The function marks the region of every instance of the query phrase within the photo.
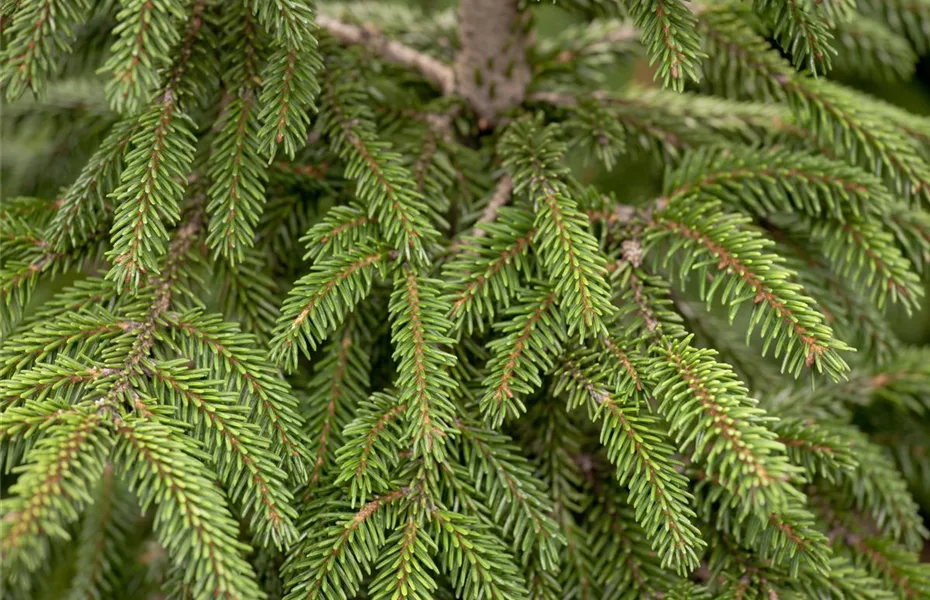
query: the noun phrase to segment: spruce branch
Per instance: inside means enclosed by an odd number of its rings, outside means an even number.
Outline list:
[[[800,119],[803,125],[809,125],[820,139],[849,153],[850,160],[862,164],[878,160],[883,167],[880,172],[891,184],[892,190],[906,197],[917,196],[926,197],[930,188],[930,168],[920,156],[913,142],[904,136],[892,125],[883,124],[880,115],[875,121],[857,118],[857,102],[869,102],[869,98],[861,98],[830,83],[806,81],[804,86],[785,86],[791,91],[796,91],[792,98],[796,112],[803,115]],[[853,141],[854,136],[864,141],[861,147]],[[836,129],[837,124],[840,128],[840,135]],[[827,115],[826,119],[818,116]],[[828,130],[826,123],[830,123]]]
[[[313,4],[305,0],[272,0],[268,2],[260,0],[246,0],[252,8],[252,12],[268,33],[274,36],[288,46],[296,46],[305,42],[312,45],[314,41],[314,13],[312,9]]]
[[[666,338],[681,338],[686,336],[688,332],[683,325],[683,319],[674,308],[670,290],[671,285],[660,276],[649,272],[627,260],[620,260],[612,265],[611,282],[614,295],[626,305],[622,322],[631,327],[630,336],[638,334],[642,339],[662,344]],[[630,245],[641,254],[641,247],[637,241]]]
[[[909,307],[922,292],[915,284],[916,280],[911,266],[891,241],[890,235],[870,223],[866,213],[884,214],[896,204],[880,181],[858,169],[818,157],[802,157],[798,153],[779,150],[732,153],[729,149],[711,150],[687,154],[680,167],[667,174],[664,187],[670,199],[681,197],[715,198],[724,203],[739,206],[761,218],[782,213],[801,213],[800,222],[810,224],[807,233],[821,242],[836,271],[868,286],[880,308],[887,295]]]
[[[455,357],[441,349],[440,345],[453,343],[447,335],[452,325],[448,319],[449,308],[438,293],[440,282],[420,276],[408,266],[404,266],[395,276],[389,309],[391,320],[391,338],[394,349],[393,356],[398,365],[398,375],[395,384],[398,389],[398,402],[407,406],[408,429],[405,437],[411,440],[413,456],[421,457],[429,464],[430,460],[442,461],[446,454],[446,442],[450,432],[454,409],[450,397],[457,385],[447,372],[455,363]]]
[[[89,313],[99,306],[105,310],[111,310],[117,303],[117,296],[115,288],[112,284],[99,277],[90,277],[75,281],[73,285],[66,286],[30,318],[24,324],[34,325],[51,319],[63,312],[72,311],[76,313]]]
[[[288,295],[276,327],[272,347],[275,361],[283,362],[286,369],[293,370],[297,367],[298,349],[307,355],[334,329],[344,320],[346,316],[369,292],[375,271],[387,260],[392,257],[392,253],[377,247],[358,245],[348,252],[320,262],[314,266],[313,271],[299,280]]]
[[[253,11],[259,21],[273,36],[277,43],[260,76],[262,87],[259,97],[262,107],[259,117],[262,126],[257,136],[262,140],[259,152],[272,160],[278,147],[282,145],[286,154],[293,159],[296,152],[306,144],[311,113],[316,111],[316,99],[320,92],[320,84],[317,76],[323,65],[316,36],[316,25],[310,3],[305,0],[275,0],[271,2],[252,0]]]
[[[305,536],[288,559],[283,568],[283,575],[290,591],[284,598],[288,600],[328,598],[335,593],[350,595],[358,592],[365,574],[369,573],[385,541],[385,532],[393,527],[397,519],[397,512],[411,491],[404,489],[394,489],[372,499],[356,511],[348,511],[338,502],[327,498],[316,502],[320,515],[315,525],[319,532],[313,536]]]
[[[169,330],[155,332],[159,340],[178,346],[186,357],[197,360],[209,368],[213,375],[230,379],[229,388],[251,408],[255,418],[266,436],[271,439],[273,452],[285,454],[290,476],[299,481],[305,480],[308,462],[308,442],[302,434],[303,421],[298,411],[298,403],[289,386],[261,349],[257,347],[253,336],[241,333],[237,325],[224,321],[216,315],[202,315],[198,310],[187,313],[161,315]]]
[[[830,573],[828,562],[830,555],[826,542],[826,537],[815,527],[813,515],[804,508],[789,507],[785,512],[768,515],[768,526],[775,531],[768,535],[765,541],[756,541],[755,545],[759,556],[783,564],[787,563],[787,570],[790,576],[797,576],[802,566],[815,573]],[[754,528],[762,529],[760,525],[755,523],[750,519],[747,535],[752,535]]]
[[[632,507],[619,500],[623,493],[613,487],[609,487],[596,493],[590,518],[593,525],[588,536],[592,554],[601,557],[596,574],[597,581],[609,592],[606,597],[617,600],[627,597],[654,597],[665,593],[681,580],[673,574],[660,567],[656,554],[644,532],[636,523]]]
[[[895,203],[879,179],[854,167],[818,156],[809,156],[779,148],[758,150],[722,146],[703,149],[686,155],[681,164],[667,173],[663,188],[669,200],[692,195],[717,198],[726,203],[744,207],[758,216],[782,212],[793,212],[840,221],[873,213],[882,213]],[[744,194],[733,193],[737,189]]]
[[[207,208],[211,215],[209,243],[217,253],[223,255],[234,265],[243,260],[243,249],[252,246],[255,236],[254,232],[264,201],[264,171],[259,161],[259,154],[255,151],[258,134],[258,123],[253,100],[250,90],[243,98],[233,100],[228,107],[227,121],[216,140],[212,156],[216,158],[208,168],[208,172],[214,183],[210,189],[211,201]]]
[[[552,517],[564,538],[568,556],[561,555],[556,569],[546,564],[541,556],[533,555],[529,566],[525,568],[528,590],[532,597],[559,597],[559,590],[576,590],[581,597],[601,593],[594,574],[596,560],[591,553],[583,523],[576,515],[586,508],[586,497],[590,490],[590,482],[585,476],[585,465],[576,459],[582,452],[583,434],[566,411],[560,409],[556,403],[546,402],[535,406],[528,429],[532,429],[533,433],[523,432],[522,441],[533,440],[539,426],[542,431],[542,443],[535,462],[536,470],[545,485],[552,500]]]
[[[860,462],[855,478],[849,477],[844,483],[844,488],[855,495],[857,509],[869,512],[877,527],[885,534],[902,543],[912,551],[920,548],[928,535],[928,531],[919,514],[918,506],[909,492],[906,483],[883,449],[864,439],[857,433],[858,441],[853,447]]]
[[[796,280],[803,288],[805,293],[815,300],[827,321],[839,336],[850,341],[859,352],[873,354],[877,357],[889,352],[893,352],[898,344],[887,324],[871,301],[881,301],[884,289],[892,289],[893,283],[886,288],[880,284],[869,286],[873,296],[869,298],[855,292],[842,277],[832,271],[828,263],[821,254],[824,249],[814,240],[814,244],[807,244],[810,233],[806,226],[782,229],[770,223],[765,223],[765,229],[784,252],[787,267],[796,272]],[[911,298],[905,298],[904,305],[909,304]],[[850,252],[854,257],[857,253],[853,248]],[[907,296],[915,298],[912,293],[908,292]],[[838,263],[845,266],[849,261]],[[870,264],[866,261],[859,265]]]
[[[55,363],[40,362],[30,369],[21,370],[0,384],[0,397],[5,408],[21,407],[29,411],[36,402],[46,401],[50,396],[55,396],[57,401],[80,401],[80,394],[87,388],[93,388],[97,382],[117,373],[118,369],[96,366],[89,367],[65,355],[56,356]]]
[[[7,570],[5,577],[16,577],[37,569],[47,557],[47,545],[43,543],[43,537],[48,536],[67,539],[68,535],[65,525],[77,519],[79,509],[91,500],[90,491],[103,472],[105,459],[112,446],[112,439],[104,433],[107,427],[103,417],[89,406],[80,411],[70,415],[62,415],[62,424],[52,436],[42,439],[27,455],[28,464],[11,489],[12,497],[5,505],[3,519],[5,524],[0,542],[4,564],[18,568]]]
[[[635,520],[646,533],[661,560],[661,567],[673,566],[682,574],[698,566],[698,552],[704,547],[699,532],[693,521],[696,515],[688,506],[691,496],[687,490],[687,480],[678,470],[682,467],[673,457],[673,449],[666,440],[667,434],[661,421],[648,413],[645,404],[628,397],[622,400],[614,395],[600,382],[588,375],[590,366],[568,359],[564,366],[564,379],[560,387],[566,390],[570,407],[586,404],[590,413],[603,420],[600,441],[607,449],[608,459],[616,466],[618,482],[629,490],[628,501],[635,509]],[[620,351],[614,344],[611,352]],[[618,392],[623,388],[619,385],[614,387]]]
[[[501,206],[489,222],[476,225],[476,230],[484,234],[467,238],[462,252],[444,265],[444,274],[452,280],[448,285],[451,308],[450,316],[457,331],[465,330],[470,333],[481,328],[494,317],[498,301],[506,309],[519,288],[520,276],[527,277],[531,273],[530,249],[536,231],[532,214],[523,209]]]
[[[841,556],[833,556],[829,562],[829,570],[827,575],[815,573],[803,573],[794,586],[802,594],[809,594],[825,593],[858,600],[890,600],[896,596],[882,586],[878,579],[871,575],[864,569],[855,565],[848,558]]]
[[[551,572],[564,541],[557,525],[550,516],[556,510],[543,487],[534,479],[527,460],[520,455],[518,450],[507,437],[478,424],[458,421],[457,426],[462,438],[461,448],[464,462],[477,491],[484,494],[489,506],[509,506],[509,511],[498,511],[496,518],[505,534],[513,540],[513,547],[526,554],[531,552],[537,554],[541,568]]]
[[[833,483],[837,483],[852,473],[858,465],[858,460],[853,452],[853,445],[842,429],[828,423],[817,423],[795,417],[781,418],[772,424],[772,429],[778,436],[778,441],[784,445],[792,463],[803,466],[811,480],[821,477]]]
[[[888,582],[901,597],[908,599],[917,599],[930,592],[930,574],[925,563],[919,563],[915,554],[885,540],[866,537],[857,531],[851,531],[839,525],[832,529],[849,550],[851,561],[871,574]]]
[[[385,553],[376,566],[377,574],[370,588],[373,600],[385,600],[401,597],[417,600],[427,600],[432,598],[438,586],[433,575],[438,572],[438,568],[430,556],[436,549],[436,544],[429,532],[427,525],[420,511],[413,509],[407,517],[403,527],[398,527],[384,544],[391,550]]]
[[[103,250],[103,243],[106,238],[106,229],[96,229],[81,247],[60,251],[53,248],[50,241],[43,236],[40,229],[28,226],[20,227],[24,222],[12,217],[4,220],[0,230],[10,243],[4,248],[3,267],[0,271],[0,314],[6,326],[14,324],[22,315],[22,310],[29,302],[36,287],[42,278],[58,275],[85,267],[99,258]]]
[[[930,21],[930,4],[924,0],[864,0],[856,4],[862,14],[876,19],[892,29],[896,34],[905,36],[910,43],[914,45],[919,54],[923,54],[930,46],[930,37],[927,33],[927,25]]]
[[[281,48],[271,55],[261,76],[262,81],[267,83],[262,89],[260,99],[264,108],[258,118],[264,124],[258,135],[264,141],[260,151],[271,161],[278,146],[283,144],[285,153],[292,158],[298,150],[305,145],[310,121],[310,113],[316,111],[315,98],[320,93],[315,73],[321,69],[322,63],[317,53],[294,48]]]
[[[219,133],[213,142],[206,171],[212,183],[208,191],[210,201],[206,209],[210,217],[207,242],[214,250],[235,265],[244,259],[244,249],[253,246],[256,228],[265,200],[264,192],[267,175],[259,150],[261,122],[259,118],[261,107],[258,103],[259,62],[263,49],[258,38],[258,32],[251,13],[242,5],[231,11],[228,23],[230,38],[243,39],[241,60],[232,61],[226,70],[225,78],[233,89],[233,97],[227,106]]]
[[[483,383],[485,390],[480,403],[481,412],[497,428],[508,418],[517,418],[527,410],[522,398],[532,393],[542,384],[540,370],[546,371],[554,367],[554,356],[558,355],[567,337],[563,316],[556,308],[557,297],[554,291],[544,288],[539,288],[525,293],[520,299],[520,304],[505,312],[511,318],[497,326],[506,335],[489,342],[488,347],[492,356],[487,366],[488,375]]]
[[[924,294],[918,283],[919,279],[910,262],[902,255],[890,232],[867,220],[851,219],[842,225],[830,222],[811,223],[805,228],[820,244],[834,271],[849,279],[853,285],[865,285],[870,291],[870,298],[882,309],[887,296],[893,301],[902,304],[909,312]]]
[[[653,395],[660,400],[659,411],[670,425],[670,430],[679,444],[694,444],[693,460],[705,463],[706,473],[716,478],[740,500],[743,514],[753,510],[764,517],[785,507],[790,499],[798,498],[800,493],[790,482],[798,469],[787,461],[774,433],[765,427],[765,415],[746,394],[746,390],[728,367],[714,361],[714,351],[696,349],[689,346],[689,338],[684,338],[655,349],[657,357],[647,372],[654,385]],[[738,448],[738,452],[730,454],[722,452],[723,447]]]
[[[818,2],[808,2],[804,0],[754,0],[754,9],[770,22],[775,36],[790,54],[796,64],[806,64],[810,72],[816,75],[819,67],[821,71],[828,71],[831,67],[831,55],[837,52],[829,45],[832,39],[831,26]]]
[[[150,304],[144,320],[140,323],[134,323],[131,328],[133,334],[132,347],[122,364],[110,388],[101,400],[102,405],[112,409],[124,403],[129,407],[147,410],[134,388],[133,381],[142,361],[149,356],[156,341],[156,332],[160,325],[163,315],[170,309],[176,281],[180,276],[180,271],[187,254],[199,235],[202,215],[199,210],[195,210],[175,233],[171,242],[159,279],[150,282],[152,295]]]
[[[367,337],[360,332],[361,328],[350,323],[344,327],[341,334],[328,343],[323,356],[315,365],[314,377],[307,386],[308,397],[305,402],[309,415],[307,419],[308,436],[311,440],[311,449],[315,455],[308,484],[311,488],[320,484],[343,447],[347,443],[354,443],[355,438],[344,430],[352,420],[352,416],[367,400],[367,393],[370,386],[370,360],[367,354]]]
[[[673,202],[653,218],[648,239],[652,243],[671,235],[673,252],[681,248],[687,253],[681,264],[680,274],[683,280],[692,268],[698,268],[704,273],[709,273],[708,262],[698,263],[700,255],[716,262],[716,272],[709,280],[702,278],[699,285],[702,298],[709,303],[719,289],[722,302],[730,307],[731,320],[742,303],[751,300],[754,305],[747,337],[761,324],[764,338],[763,355],[775,341],[775,358],[782,358],[782,368],[797,377],[804,367],[813,367],[837,379],[850,368],[838,353],[849,348],[835,337],[813,305],[789,280],[791,273],[780,266],[778,257],[764,252],[770,244],[753,230],[745,229],[733,235],[729,232],[747,221],[734,215],[709,214],[719,206],[716,202],[684,208],[686,204]],[[732,282],[723,288],[728,279]]]
[[[694,16],[688,3],[682,0],[634,0],[629,3],[629,9],[650,56],[650,64],[659,62],[655,77],[662,77],[664,85],[679,91],[684,90],[684,82],[688,79],[699,80],[699,62],[702,57],[699,38],[694,33]]]
[[[3,79],[7,87],[6,94],[8,101],[15,101],[28,89],[38,96],[44,95],[49,76],[62,56],[70,52],[74,40],[76,27],[83,21],[92,6],[87,0],[23,0],[12,4],[15,10],[11,22],[5,22],[3,28],[7,42],[0,58],[3,62]]]
[[[888,226],[893,231],[905,254],[920,272],[924,271],[925,266],[928,262],[928,247],[930,247],[930,219],[922,211],[909,208],[902,207],[890,216]]]
[[[506,549],[500,541],[491,535],[481,523],[459,514],[436,508],[431,513],[439,546],[445,557],[440,566],[448,572],[457,593],[468,599],[487,598],[495,600],[503,600],[513,597],[525,597],[527,592],[517,566],[507,559]]]
[[[369,218],[376,218],[382,235],[403,257],[416,263],[428,264],[426,249],[439,235],[426,217],[427,210],[408,169],[402,164],[400,155],[392,150],[390,145],[378,139],[370,110],[364,103],[362,90],[352,84],[351,75],[343,69],[339,83],[333,78],[341,72],[331,73],[324,83],[324,101],[321,127],[331,137],[335,152],[348,163],[346,175],[358,181],[357,188],[358,198],[366,205]]]
[[[159,86],[160,80],[158,69],[170,64],[170,52],[182,37],[177,24],[187,19],[185,5],[179,0],[129,0],[123,3],[116,17],[120,25],[116,28],[117,38],[111,48],[111,55],[103,68],[114,76],[105,89],[111,104],[117,112],[133,113],[148,100],[149,95]]]
[[[71,600],[101,597],[115,592],[120,586],[120,562],[131,549],[134,523],[139,517],[133,500],[117,477],[113,463],[107,463],[93,495],[94,500],[83,520],[77,543],[77,575],[67,597]]]
[[[708,65],[704,70],[713,85],[723,88],[730,95],[736,95],[729,82],[740,80],[748,83],[749,94],[771,98],[786,99],[801,126],[809,129],[824,147],[845,156],[850,163],[874,170],[888,182],[891,189],[907,197],[927,194],[930,170],[911,139],[883,115],[881,105],[863,94],[848,90],[832,82],[802,76],[789,66],[746,22],[752,17],[740,5],[724,3],[720,6],[707,7],[700,13],[699,24],[708,42],[708,53],[718,63]],[[874,164],[881,164],[881,169],[874,169]]]
[[[137,288],[148,278],[158,274],[158,261],[164,252],[168,238],[166,226],[178,222],[180,202],[183,198],[194,157],[196,139],[193,122],[184,110],[181,102],[191,91],[187,81],[196,71],[194,49],[199,39],[208,33],[204,16],[206,0],[198,0],[192,7],[189,23],[182,36],[180,50],[167,74],[167,78],[154,103],[139,119],[138,130],[132,137],[130,143],[132,148],[126,158],[126,166],[120,175],[120,185],[109,195],[118,202],[111,232],[112,249],[107,253],[113,264],[106,277],[116,282],[118,291],[124,287]],[[143,35],[150,25],[142,24]]]
[[[853,18],[837,21],[834,33],[837,45],[840,49],[833,59],[834,70],[845,73],[852,73],[887,81],[908,80],[913,74],[918,58],[914,50],[907,40],[896,34],[888,25],[877,20],[856,14]]]
[[[919,415],[926,411],[925,399],[920,392],[927,376],[925,350],[921,348],[909,348],[905,346],[898,349],[893,357],[867,367],[862,367],[847,381],[828,386],[819,394],[813,395],[803,390],[793,390],[778,401],[779,405],[791,410],[796,415],[805,401],[818,415],[849,416],[849,411],[859,407],[882,409],[891,409],[898,415],[914,414]]]
[[[617,121],[611,111],[596,100],[585,99],[578,104],[567,109],[569,116],[563,125],[569,137],[568,142],[570,148],[583,154],[586,162],[595,157],[607,170],[613,169],[620,155],[626,152],[628,139],[627,133],[622,124]]]
[[[193,595],[227,598],[259,599],[263,597],[255,582],[252,568],[240,555],[248,547],[237,539],[238,525],[230,515],[223,497],[212,481],[211,474],[203,464],[200,450],[173,426],[145,419],[131,419],[116,425],[118,440],[113,457],[119,461],[134,493],[140,498],[143,509],[153,504],[156,512],[155,530],[160,542],[165,546],[183,583]]]
[[[98,309],[93,311],[81,312],[66,311],[58,318],[42,323],[31,329],[9,337],[0,348],[0,372],[8,381],[7,385],[13,385],[16,380],[13,376],[17,371],[25,370],[44,360],[65,354],[72,355],[91,354],[88,350],[98,343],[104,343],[119,347],[125,346],[117,339],[126,332],[133,332],[141,326],[139,322],[121,319],[104,310]]]
[[[568,335],[572,335],[576,329],[580,338],[604,331],[603,319],[614,312],[608,297],[605,262],[592,235],[587,231],[585,215],[577,210],[577,205],[564,179],[568,170],[560,163],[566,147],[557,140],[558,130],[552,126],[540,129],[538,123],[528,119],[511,124],[500,143],[505,165],[512,174],[515,194],[525,194],[534,205],[536,216],[534,245],[556,294],[564,304],[565,315],[571,318],[566,323]]]
[[[4,298],[6,308],[11,304],[18,306],[24,306],[28,301],[31,291],[40,275],[59,266],[59,263],[67,256],[61,253],[50,251],[44,251],[33,260],[25,262],[7,263],[0,285],[0,293]]]
[[[31,437],[37,437],[44,430],[52,426],[62,423],[67,419],[82,412],[86,407],[78,403],[72,404],[67,402],[42,400],[33,402],[28,405],[20,406],[10,406],[8,402],[9,396],[4,396],[4,421],[3,426],[0,430],[0,439],[6,442],[13,443],[26,440]],[[9,446],[4,453],[9,454]]]
[[[698,501],[704,519],[713,523],[717,529],[729,536],[736,542],[752,550],[758,559],[785,571],[787,576],[794,578],[803,572],[821,576],[830,574],[829,560],[831,555],[826,536],[814,524],[814,515],[796,500],[792,499],[783,507],[769,513],[752,513],[743,519],[724,521],[718,515],[715,520],[713,505],[726,506],[735,506],[741,503],[734,490],[717,478],[696,470],[693,476],[708,483]]]
[[[313,226],[301,240],[308,251],[303,258],[316,260],[324,256],[346,251],[368,239],[374,239],[378,234],[375,226],[378,222],[377,217],[369,217],[361,207],[350,205],[332,207],[320,221]]]
[[[914,515],[916,506],[906,490],[906,485],[899,474],[892,469],[883,475],[883,466],[890,469],[889,458],[882,449],[864,437],[854,428],[842,423],[799,423],[797,419],[788,418],[774,428],[797,464],[802,464],[814,475],[821,475],[829,484],[817,484],[824,489],[837,489],[843,497],[842,505],[853,506],[871,521],[869,526],[890,539],[903,542],[912,551],[920,546],[920,538],[926,536],[926,529]]]
[[[339,472],[336,484],[350,482],[350,500],[353,507],[366,503],[366,499],[376,491],[384,491],[390,486],[393,470],[397,465],[398,453],[407,448],[402,442],[404,435],[402,419],[407,407],[392,396],[382,393],[376,393],[359,404],[356,417],[344,428],[343,433],[347,440],[346,444],[337,451]]]
[[[603,121],[607,115],[621,127],[625,134],[622,138],[612,129],[606,132],[606,140],[597,139],[594,149],[601,158],[608,152],[638,149],[654,154],[663,163],[678,163],[684,151],[708,145],[716,146],[737,142],[755,144],[767,134],[797,137],[798,133],[792,124],[790,114],[784,107],[760,103],[734,102],[718,96],[706,96],[662,90],[634,88],[623,94],[607,93],[602,90],[596,90],[584,98],[562,92],[552,91],[535,92],[530,96],[530,100],[558,107],[591,122],[587,129],[612,127]]]
[[[520,0],[461,0],[456,10],[422,11],[370,2],[155,0],[12,0],[0,3],[2,81],[14,102],[3,115],[4,140],[22,151],[4,154],[0,236],[0,471],[15,478],[4,498],[2,584],[16,597],[344,598],[589,599],[844,598],[867,600],[922,597],[930,581],[918,558],[926,539],[929,353],[898,340],[888,298],[912,312],[924,300],[920,274],[930,262],[930,218],[919,200],[930,195],[930,120],[853,88],[873,81],[905,83],[929,40],[930,0],[630,0],[562,0],[556,32],[551,11]],[[636,84],[651,73],[665,82],[654,90]],[[818,385],[807,391],[796,379],[805,370]]]
[[[263,345],[267,345],[270,340],[275,321],[278,316],[278,308],[275,300],[280,292],[280,285],[267,270],[268,262],[264,254],[254,248],[244,252],[244,258],[241,264],[232,265],[220,259],[211,274],[228,282],[218,292],[218,301],[221,305],[221,311],[227,320],[240,323],[242,331],[252,335]]]
[[[138,126],[137,120],[132,117],[117,122],[83,169],[75,182],[56,203],[57,209],[55,216],[46,231],[50,245],[60,251],[82,246],[101,227],[102,216],[106,213],[107,195],[118,180],[124,166],[123,158],[127,148],[131,143]]]
[[[14,12],[19,8],[19,2],[11,2],[0,6],[0,26],[2,26],[5,32],[12,21]]]
[[[133,148],[127,158],[127,164],[120,177],[120,184],[110,195],[118,204],[111,233],[113,248],[107,253],[113,264],[106,277],[116,283],[118,289],[127,288],[134,289],[144,284],[146,279],[158,275],[158,260],[164,253],[168,235],[166,226],[176,223],[180,216],[179,209],[187,181],[186,175],[193,162],[195,136],[192,122],[179,108],[173,91],[169,87],[160,101],[140,118],[140,128],[130,141]]]
[[[217,469],[229,490],[231,499],[240,504],[243,514],[252,513],[251,527],[261,546],[266,546],[270,543],[279,548],[287,547],[297,538],[297,532],[293,523],[297,516],[291,505],[292,498],[287,489],[285,475],[276,464],[276,456],[268,451],[269,442],[262,434],[258,426],[247,422],[248,408],[238,406],[236,395],[216,391],[222,382],[210,381],[204,371],[185,369],[186,358],[178,361],[166,362],[143,361],[143,369],[152,381],[151,396],[177,409],[178,414],[194,425],[194,435],[203,440],[205,448],[215,455],[221,456],[225,450],[231,457],[215,461]]]

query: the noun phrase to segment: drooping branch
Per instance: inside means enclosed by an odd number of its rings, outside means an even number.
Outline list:
[[[136,374],[141,362],[148,357],[155,343],[155,332],[159,325],[164,314],[170,308],[174,285],[179,275],[179,271],[185,255],[196,241],[201,229],[202,214],[199,207],[175,232],[168,251],[166,263],[158,278],[151,282],[153,289],[152,302],[145,320],[137,329],[137,340],[118,372],[115,381],[106,395],[101,399],[101,405],[113,410],[127,392],[133,399],[133,407],[145,414],[145,407],[138,399],[133,387],[132,378]]]

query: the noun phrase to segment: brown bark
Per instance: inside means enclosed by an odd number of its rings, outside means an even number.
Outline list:
[[[526,16],[518,10],[517,0],[460,0],[460,26],[461,48],[454,65],[457,91],[468,101],[486,128],[497,122],[501,113],[523,102],[531,74],[526,59]]]
[[[317,23],[341,43],[364,45],[389,62],[409,67],[419,72],[430,81],[444,94],[451,94],[454,89],[454,74],[448,66],[433,58],[403,44],[385,37],[371,26],[364,27],[345,23],[324,14],[318,14]]]
[[[507,203],[511,198],[513,187],[513,183],[510,175],[504,175],[498,182],[486,207],[477,222],[473,234],[474,237],[483,237],[486,232],[477,225],[490,223],[495,221],[499,209]]]

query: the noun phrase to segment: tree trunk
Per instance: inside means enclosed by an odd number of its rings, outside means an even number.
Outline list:
[[[517,0],[462,0],[460,7],[460,24],[461,50],[456,58],[455,71],[457,89],[469,102],[480,119],[482,128],[487,128],[497,121],[502,112],[520,104],[523,100],[531,78],[529,67],[526,60],[526,16],[518,10]]]

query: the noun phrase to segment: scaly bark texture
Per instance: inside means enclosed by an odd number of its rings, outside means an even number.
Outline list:
[[[466,98],[481,121],[481,125],[486,128],[499,120],[501,113],[519,104],[523,101],[531,76],[526,57],[526,16],[519,11],[516,0],[462,0],[459,11],[460,23],[461,50],[456,58],[455,65],[456,86],[460,94]]]

